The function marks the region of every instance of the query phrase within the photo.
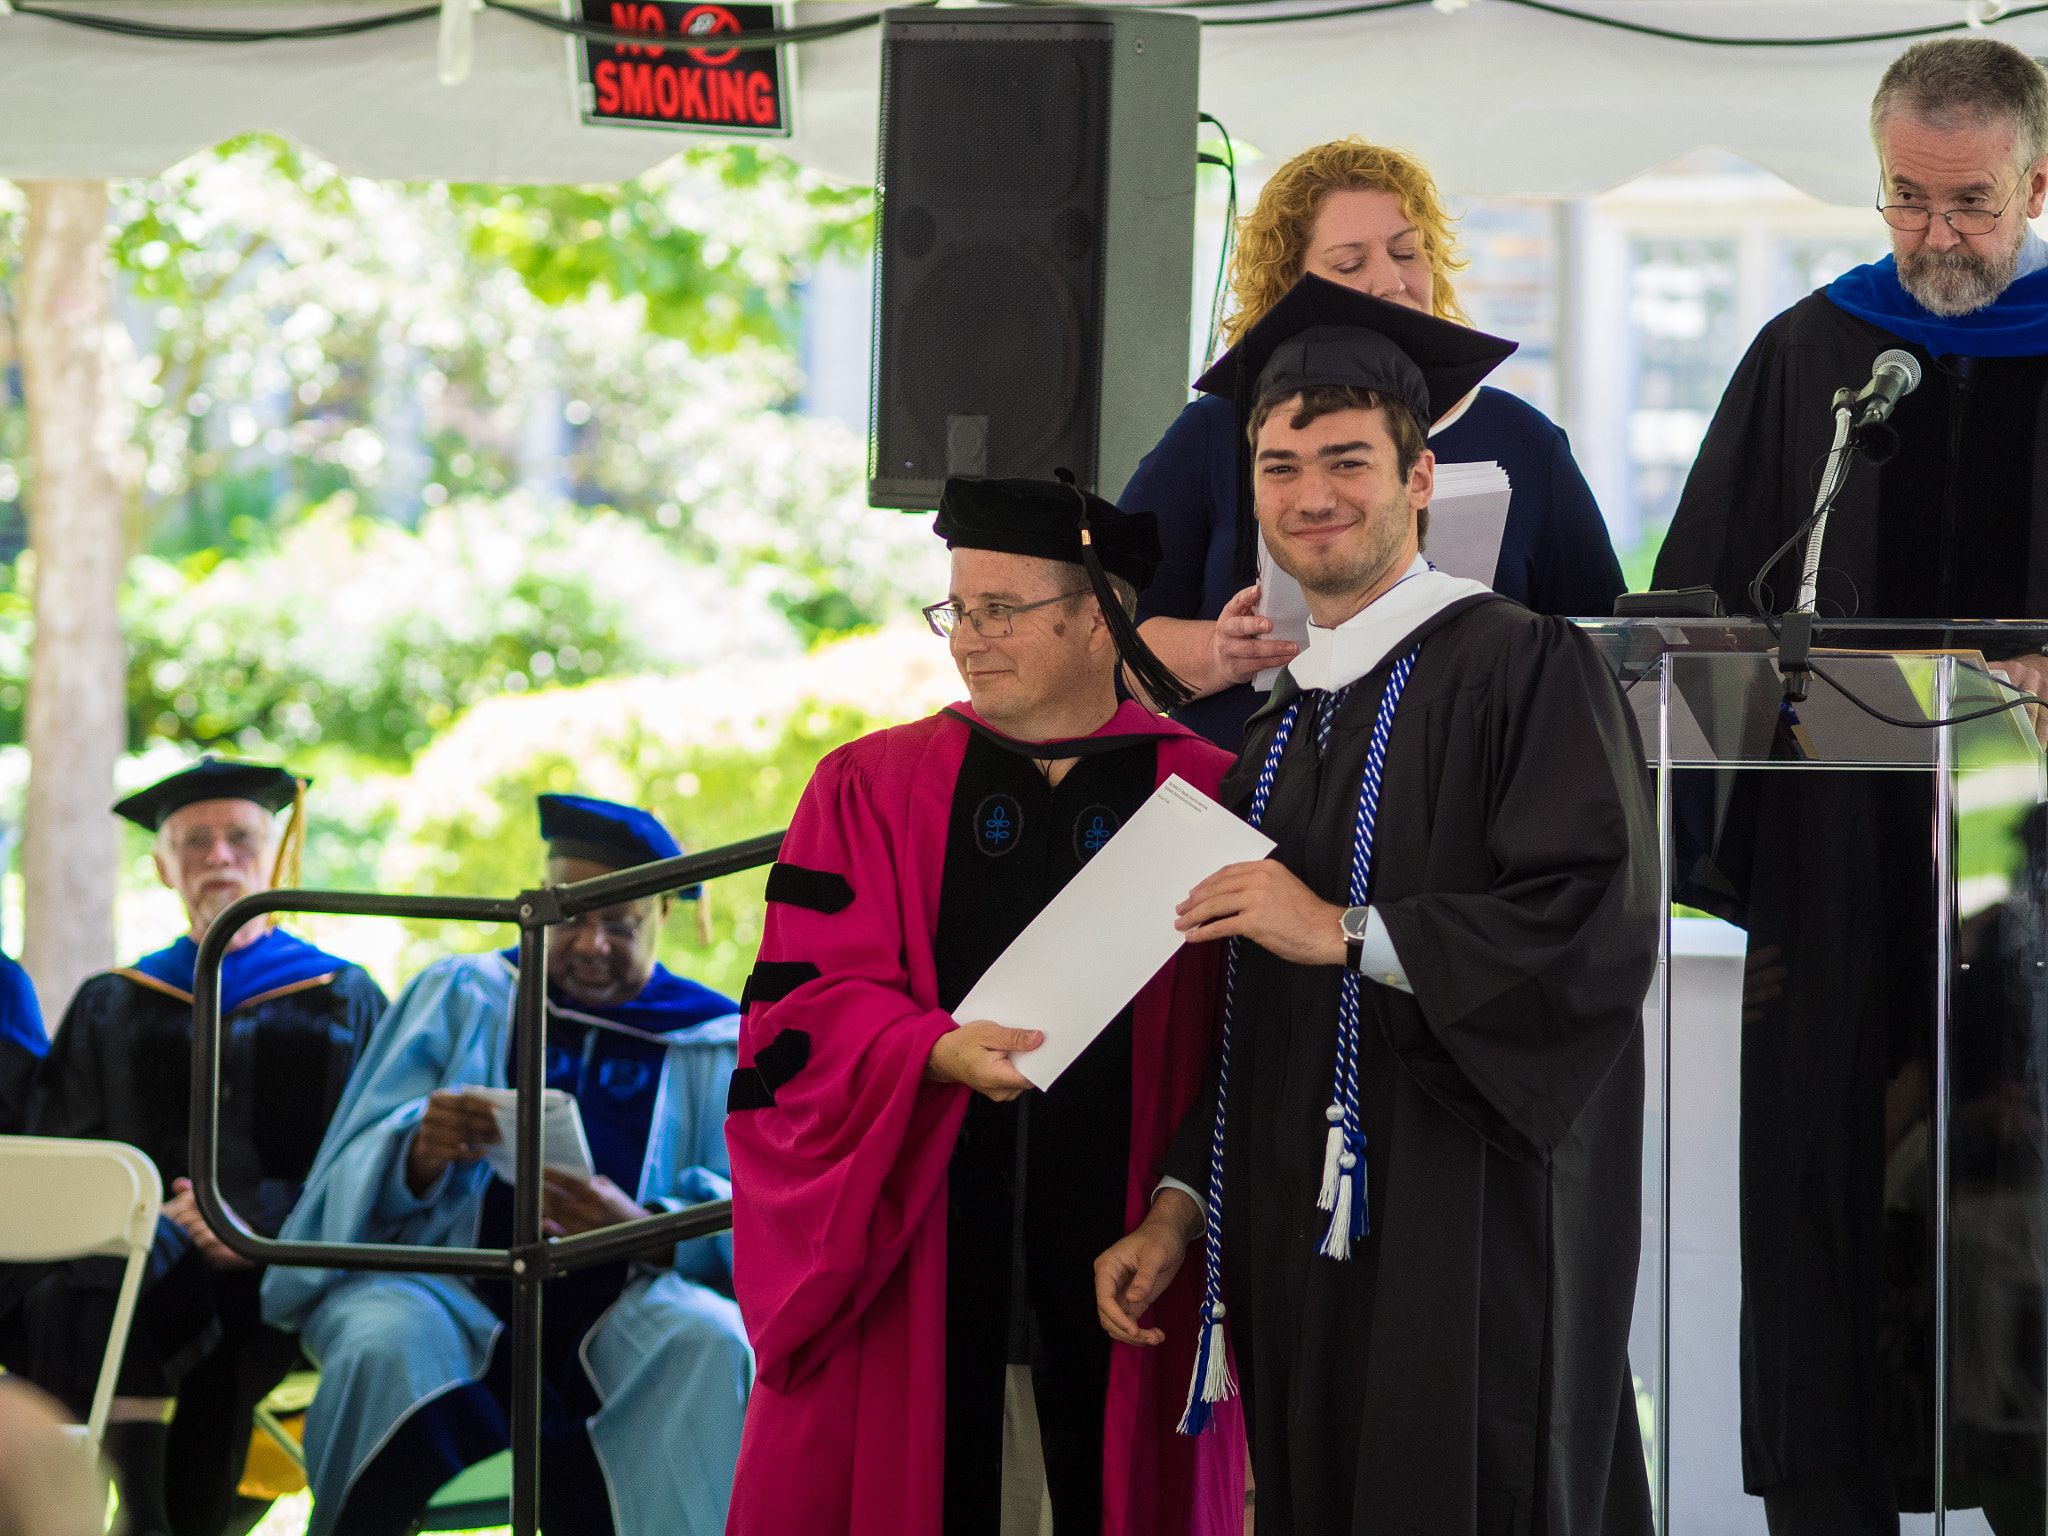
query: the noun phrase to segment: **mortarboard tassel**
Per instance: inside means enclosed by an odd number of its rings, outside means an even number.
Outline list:
[[[710,948],[714,937],[709,889],[709,884],[698,886],[695,917],[697,939],[700,947]]]

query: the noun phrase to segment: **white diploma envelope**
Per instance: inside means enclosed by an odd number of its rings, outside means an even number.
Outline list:
[[[1011,1057],[1020,1072],[1037,1087],[1048,1088],[1182,946],[1174,911],[1195,885],[1229,864],[1261,860],[1274,843],[1177,776],[1171,776],[995,961],[952,1013],[960,1023],[984,1020],[1045,1033],[1041,1047]]]
[[[548,1088],[543,1091],[542,1165],[561,1170],[587,1181],[595,1174],[576,1099],[563,1089]],[[490,1101],[501,1141],[485,1147],[484,1158],[496,1174],[508,1183],[516,1183],[517,1094],[511,1089],[465,1086],[459,1091]]]

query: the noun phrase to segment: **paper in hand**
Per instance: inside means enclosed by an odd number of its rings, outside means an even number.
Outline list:
[[[1046,1039],[1038,1049],[1013,1055],[1011,1061],[1032,1084],[1047,1089],[1184,944],[1175,926],[1175,910],[1193,886],[1229,864],[1261,860],[1273,842],[1175,775],[1170,777],[995,961],[952,1013],[961,1024],[985,1019],[1013,1028],[1043,1030]]]
[[[1426,555],[1433,566],[1447,574],[1494,585],[1511,497],[1511,482],[1497,462],[1438,463],[1431,503]]]
[[[593,1177],[594,1169],[575,1097],[560,1088],[547,1088],[542,1095],[542,1164],[571,1174],[586,1181]],[[511,1089],[465,1086],[460,1092],[489,1101],[501,1140],[484,1148],[484,1158],[496,1174],[508,1184],[516,1182],[517,1094]]]

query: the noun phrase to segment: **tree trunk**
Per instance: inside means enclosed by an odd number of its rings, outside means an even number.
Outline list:
[[[103,182],[50,180],[24,182],[28,203],[17,346],[27,407],[32,478],[28,499],[30,549],[34,552],[34,638],[24,724],[31,760],[24,815],[25,964],[53,1025],[81,980],[113,963],[118,830],[110,813],[116,760],[125,743],[125,653],[116,603],[124,564],[125,463],[130,454],[121,362],[126,350],[114,316],[107,257],[107,193]]]

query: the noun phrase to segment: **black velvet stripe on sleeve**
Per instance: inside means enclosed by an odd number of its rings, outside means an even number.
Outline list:
[[[845,877],[837,873],[812,869],[785,862],[777,862],[772,868],[766,886],[766,899],[829,914],[836,914],[851,904],[855,893]]]
[[[775,1107],[774,1092],[793,1078],[808,1062],[810,1043],[808,1033],[798,1030],[786,1029],[779,1032],[771,1043],[757,1054],[753,1065],[737,1069],[730,1080],[727,1112]]]
[[[807,961],[758,961],[744,986],[741,1001],[742,1012],[748,1010],[756,1003],[772,1003],[780,1000],[807,982],[818,978],[822,974],[815,964]]]

